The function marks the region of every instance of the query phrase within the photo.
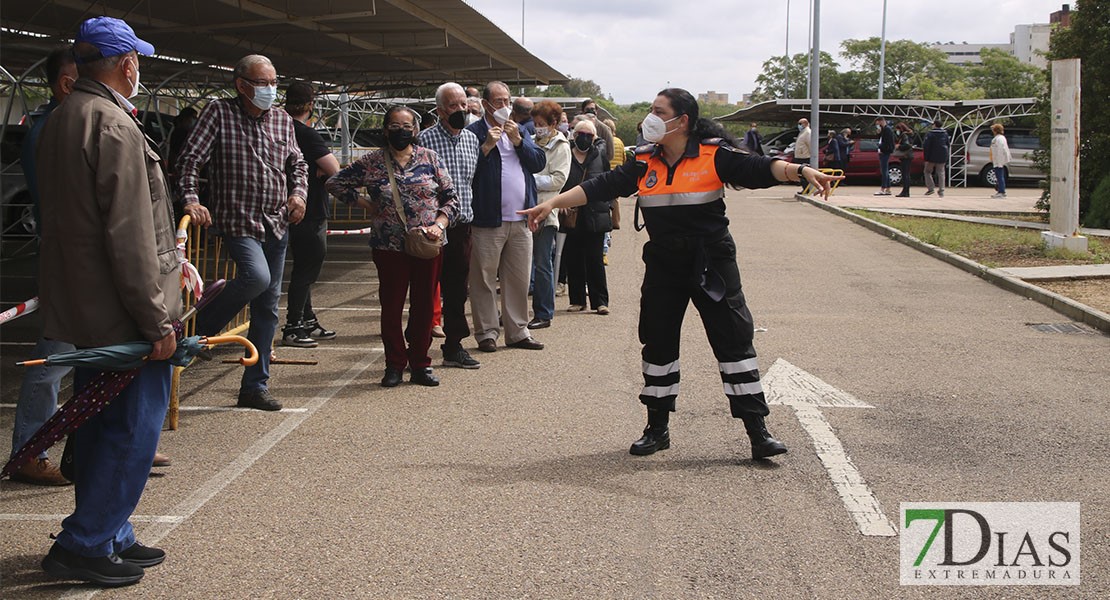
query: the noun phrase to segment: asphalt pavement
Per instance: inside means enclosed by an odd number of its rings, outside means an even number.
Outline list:
[[[314,349],[277,348],[279,358],[319,361],[316,366],[275,364],[270,388],[287,409],[279,413],[232,410],[241,370],[220,360],[194,365],[183,374],[181,428],[164,434],[161,447],[175,462],[152,478],[134,519],[141,542],[164,548],[170,556],[134,587],[107,591],[55,582],[37,567],[61,518],[72,508],[72,491],[0,482],[0,598],[1101,598],[1110,596],[1108,439],[1110,337],[1086,329],[1066,334],[1034,325],[1068,323],[1061,314],[802,201],[786,186],[769,190],[729,192],[728,206],[763,372],[781,360],[870,407],[821,407],[821,415],[885,519],[897,527],[900,502],[1068,501],[1082,503],[1082,585],[1075,587],[908,587],[899,585],[899,537],[862,534],[822,459],[829,440],[816,441],[797,407],[773,405],[768,427],[791,451],[768,462],[753,462],[741,423],[730,418],[716,365],[695,309],[688,309],[682,344],[683,376],[670,449],[645,458],[626,452],[644,426],[637,323],[643,232],[615,231],[608,272],[612,314],[568,313],[562,296],[551,328],[534,332],[547,348],[477,353],[479,370],[436,368],[442,386],[379,388],[383,365],[373,265],[362,239],[335,238],[313,300],[322,322],[340,335]],[[0,431],[10,431],[19,380],[12,362],[30,351],[35,315],[3,338]]]

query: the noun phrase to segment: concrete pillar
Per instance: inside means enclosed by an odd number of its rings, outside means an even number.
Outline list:
[[[1063,248],[1076,252],[1086,252],[1088,248],[1087,239],[1079,234],[1079,149],[1081,91],[1080,86],[1080,59],[1065,59],[1052,61],[1051,116],[1051,162],[1050,185],[1051,194],[1050,231],[1042,232],[1042,238],[1049,248]]]

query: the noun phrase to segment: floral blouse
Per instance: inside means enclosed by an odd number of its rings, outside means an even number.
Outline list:
[[[347,204],[355,204],[362,193],[368,195],[372,208],[368,211],[371,221],[370,248],[403,252],[405,232],[413,228],[432,225],[438,213],[443,213],[452,224],[459,214],[455,189],[445,166],[434,150],[415,145],[409,163],[402,169],[395,160],[392,164],[405,214],[404,223],[398,216],[384,160],[394,160],[384,148],[369,153],[328,179],[325,186],[329,193]]]

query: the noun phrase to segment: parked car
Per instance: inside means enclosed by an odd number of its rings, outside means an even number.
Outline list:
[[[0,148],[0,184],[2,191],[0,214],[0,231],[6,240],[14,237],[25,238],[35,235],[35,221],[29,192],[20,161],[22,144],[29,128],[24,125],[9,124],[4,127],[3,138]]]
[[[860,179],[879,180],[880,176],[878,150],[879,140],[874,138],[860,138],[854,140],[850,159],[845,172],[846,180]],[[924,154],[923,149],[915,145],[913,161],[910,176],[916,178],[922,176],[924,171]],[[899,159],[891,159],[889,166],[889,174],[891,186],[898,187],[902,185],[903,174]],[[824,162],[825,151],[827,144],[821,146],[819,153],[819,166],[826,169],[829,165]],[[782,156],[788,160],[793,160],[793,150]]]
[[[1012,161],[1006,168],[1007,180],[1024,180],[1033,181],[1045,179],[1046,175],[1043,171],[1037,169],[1033,160],[1033,152],[1041,147],[1039,138],[1033,134],[1032,128],[1006,128],[1004,135],[1011,151]],[[993,135],[987,124],[980,129],[974,132],[966,150],[966,165],[969,182],[974,176],[982,186],[995,187],[996,179],[990,159],[990,147]]]

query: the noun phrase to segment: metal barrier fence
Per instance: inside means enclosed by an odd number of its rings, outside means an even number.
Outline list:
[[[185,215],[178,224],[177,239],[179,256],[195,267],[202,281],[210,283],[219,279],[232,280],[236,274],[236,265],[226,253],[222,237],[210,233],[192,222],[189,216]],[[329,222],[331,226],[351,228],[367,224],[369,220],[364,209],[342,203],[332,199]],[[177,430],[179,415],[180,374],[188,367],[175,367],[172,377],[170,403],[167,415],[167,427],[171,430]],[[237,334],[249,329],[249,303],[226,327],[220,334]],[[195,304],[196,298],[187,287],[183,290],[185,311]],[[195,320],[190,320],[186,325],[186,335],[195,335]],[[272,348],[258,348],[259,352],[272,351]]]
[[[210,283],[219,279],[225,279],[229,281],[235,277],[236,266],[224,249],[223,240],[220,236],[210,234],[191,222],[190,216],[185,215],[179,223],[177,231],[177,241],[179,256],[195,267],[202,281]],[[170,401],[167,416],[167,427],[171,430],[176,430],[178,425],[180,382],[181,374],[188,367],[174,367],[171,383]],[[220,334],[237,334],[249,328],[249,305],[242,309]],[[191,308],[196,302],[195,295],[187,288],[182,290],[185,310]],[[195,335],[195,318],[185,324],[185,336]],[[270,351],[270,348],[258,348],[259,352]],[[185,275],[183,270],[183,285]]]
[[[835,176],[840,176],[844,175],[844,171],[840,169],[822,168],[818,169],[823,173]],[[832,182],[832,186],[829,192],[830,197],[833,193],[834,194],[839,185],[842,180],[836,180]],[[804,195],[810,195],[814,190],[812,184],[807,184],[802,193]]]

